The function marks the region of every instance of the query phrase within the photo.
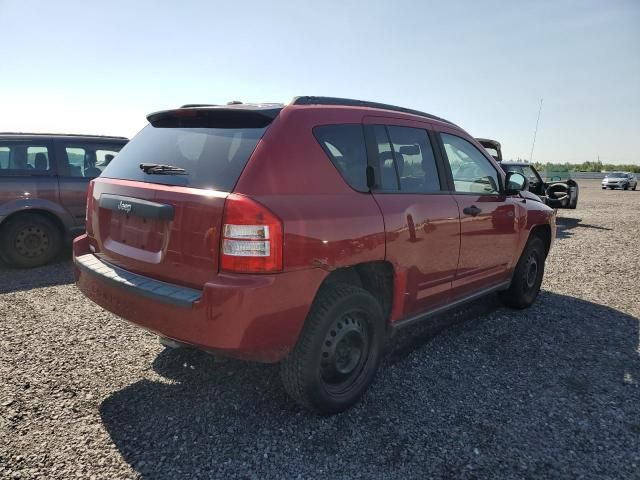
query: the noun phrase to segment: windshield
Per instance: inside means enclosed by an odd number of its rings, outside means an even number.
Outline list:
[[[529,181],[534,183],[538,182],[538,177],[536,173],[531,166],[524,166],[522,169],[524,174],[529,180]]]
[[[102,173],[102,177],[211,189],[228,192],[233,189],[243,169],[266,128],[159,128],[148,125],[126,145]],[[152,169],[140,169],[142,163],[165,165],[185,170],[174,173],[165,171],[158,174]]]
[[[624,173],[620,173],[616,172],[614,173],[610,173],[605,176],[608,178],[626,178],[626,174]]]

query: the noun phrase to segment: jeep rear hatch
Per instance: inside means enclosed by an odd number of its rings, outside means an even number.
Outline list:
[[[185,108],[155,113],[148,116],[149,124],[125,146],[93,183],[89,193],[87,232],[100,259],[129,271],[164,281],[199,288],[217,273],[221,226],[225,199],[233,189],[241,173],[264,133],[282,107],[272,105],[264,106],[235,105],[228,107],[209,107]]]

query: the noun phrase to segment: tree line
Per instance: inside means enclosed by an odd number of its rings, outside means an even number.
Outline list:
[[[614,164],[604,163],[597,161],[588,161],[579,164],[567,163],[546,163],[534,162],[534,166],[538,171],[567,172],[592,172],[615,171],[625,171],[629,172],[640,173],[640,165],[626,164]]]

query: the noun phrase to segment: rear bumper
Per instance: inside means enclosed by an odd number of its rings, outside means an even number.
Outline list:
[[[277,362],[285,356],[296,342],[316,292],[326,275],[323,270],[315,269],[267,275],[230,274],[220,273],[200,291],[143,277],[107,264],[89,252],[87,237],[83,235],[74,241],[74,271],[77,285],[83,293],[95,303],[130,322],[163,336],[200,348],[239,358],[264,362]]]

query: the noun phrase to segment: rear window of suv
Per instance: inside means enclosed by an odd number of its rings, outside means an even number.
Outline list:
[[[121,179],[216,190],[228,192],[232,190],[248,160],[267,127],[259,128],[190,128],[176,127],[164,128],[148,125],[130,141],[104,169],[102,177]],[[182,175],[170,174],[149,174],[140,169],[140,163],[168,165],[184,169],[186,174]]]

